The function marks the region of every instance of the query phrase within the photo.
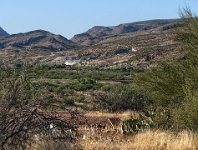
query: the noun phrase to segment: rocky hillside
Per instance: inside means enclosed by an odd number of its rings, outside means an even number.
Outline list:
[[[7,32],[0,27],[0,36],[5,36],[9,35]]]
[[[24,49],[28,50],[55,51],[61,51],[78,48],[79,46],[79,45],[67,39],[60,35],[56,35],[46,31],[42,30],[31,31],[33,32],[22,33],[16,34],[4,37],[0,37],[0,49]]]
[[[153,20],[138,22],[133,23],[129,23],[121,24],[117,26],[108,27],[98,26],[92,28],[85,32],[81,34],[75,35],[71,40],[76,43],[87,46],[95,44],[104,40],[106,40],[110,38],[116,38],[119,36],[134,34],[137,34],[142,32],[146,32],[163,31],[167,30],[180,26],[180,20],[176,19],[168,19],[166,20]]]
[[[172,30],[182,25],[180,20],[174,19],[176,20],[155,20],[132,23],[122,24],[112,27],[94,27],[86,32],[75,36],[70,41],[60,35],[56,35],[46,31],[40,30],[12,35],[4,37],[0,37],[0,65],[13,63],[11,64],[26,62],[35,64],[58,63],[63,63],[56,60],[59,58],[73,57],[82,58],[85,60],[82,66],[102,67],[107,68],[116,67],[129,67],[146,68],[150,66],[154,66],[156,62],[174,58],[182,56],[178,48],[178,44],[174,40],[174,33]]]
[[[165,20],[154,20],[131,23],[121,24],[117,26],[109,27],[104,27],[100,26],[94,27],[87,31],[81,34],[77,35],[72,38],[72,41],[85,46],[77,53],[83,56],[88,57],[87,66],[106,67],[129,67],[131,66],[141,68],[147,68],[150,66],[154,66],[156,62],[161,61],[165,61],[168,59],[173,59],[178,58],[182,55],[178,47],[178,43],[175,42],[175,35],[173,30],[177,28],[182,26],[182,21],[178,19],[169,19]]]

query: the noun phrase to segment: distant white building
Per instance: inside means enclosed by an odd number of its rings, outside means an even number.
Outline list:
[[[81,62],[79,61],[81,60],[66,60],[64,64],[67,66],[73,66]]]
[[[58,57],[54,59],[55,62],[61,64],[63,64],[67,66],[75,66],[76,65],[85,63],[86,61],[84,57],[78,58],[80,57],[72,56],[60,56],[62,57]]]
[[[75,66],[76,65],[85,63],[86,61],[84,57],[79,58],[77,57],[68,57],[64,64],[67,66]]]

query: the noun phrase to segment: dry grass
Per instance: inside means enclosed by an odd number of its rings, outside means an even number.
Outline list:
[[[156,131],[146,131],[133,136],[126,136],[118,134],[112,134],[108,133],[104,134],[100,134],[96,131],[89,131],[84,135],[82,140],[80,140],[80,144],[81,144],[83,149],[86,150],[197,150],[198,148],[198,136],[190,132],[184,131],[180,133],[176,134],[170,133],[172,132]]]
[[[177,134],[178,135],[169,132],[155,131],[147,131],[147,132],[136,135],[133,140],[133,146],[138,149],[154,149],[159,150],[157,149],[164,150],[189,150],[198,149],[198,139],[197,135],[196,135],[191,132],[184,131]]]
[[[167,131],[158,131],[160,130],[152,131],[146,131],[142,133],[140,133],[136,135],[129,135],[129,136],[117,133],[109,130],[105,132],[104,131],[102,132],[93,128],[89,128],[91,129],[84,131],[84,135],[79,139],[77,143],[70,143],[67,141],[53,141],[55,140],[47,141],[42,139],[34,142],[36,142],[37,143],[31,145],[28,149],[29,150],[68,150],[72,149],[91,150],[198,150],[198,135],[194,134],[191,132],[184,131],[177,134],[172,133]]]
[[[86,112],[85,115],[87,117],[96,117],[100,118],[100,117],[115,118],[120,118],[122,120],[128,119],[132,117],[133,116],[135,116],[139,114],[136,112],[128,111],[120,113],[112,113],[106,112],[92,111],[88,111],[90,112]]]
[[[35,146],[31,145],[28,149],[35,150],[52,150],[56,149],[58,150],[75,149],[79,148],[83,150],[198,150],[198,135],[189,131],[184,131],[176,134],[168,131],[153,130],[149,130],[135,135],[125,135],[118,131],[114,128],[108,127],[102,128],[88,127],[79,129],[83,136],[78,139],[77,143],[69,143],[66,141],[51,141],[37,140]],[[125,119],[132,116],[133,118],[136,114],[131,112],[117,113],[118,114],[113,113],[91,112],[86,112],[86,116],[98,118],[104,117],[111,118],[120,118]]]

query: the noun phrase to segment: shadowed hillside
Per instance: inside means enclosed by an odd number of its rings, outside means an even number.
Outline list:
[[[7,32],[0,27],[0,36],[5,36],[9,35]]]

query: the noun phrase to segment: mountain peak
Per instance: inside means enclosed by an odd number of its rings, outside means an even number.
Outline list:
[[[36,30],[34,31],[30,31],[30,32],[14,34],[9,36],[2,37],[1,40],[1,47],[3,48],[12,47],[15,49],[26,49],[30,47],[31,47],[32,50],[36,49],[40,50],[55,51],[62,51],[71,49],[75,49],[79,47],[79,45],[73,42],[62,36],[58,35],[56,35],[47,31],[41,30]]]
[[[8,36],[9,35],[1,26],[0,29],[0,36]]]
[[[31,33],[29,34],[33,33],[37,33],[46,34],[50,34],[50,32],[40,29],[36,30],[35,30],[28,32],[25,33]]]

